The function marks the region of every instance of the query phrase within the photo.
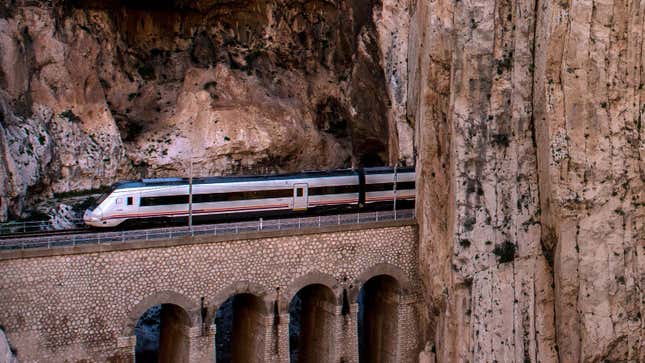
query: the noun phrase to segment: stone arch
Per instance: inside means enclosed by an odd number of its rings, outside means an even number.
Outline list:
[[[182,308],[188,315],[191,327],[199,326],[201,321],[200,306],[191,299],[173,291],[165,290],[167,291],[160,291],[146,297],[134,306],[128,315],[126,323],[122,333],[125,337],[134,335],[134,329],[140,317],[150,308],[156,305],[169,304],[175,305]]]
[[[208,308],[207,315],[211,322],[219,307],[231,297],[240,294],[248,294],[256,296],[264,301],[264,308],[263,313],[267,314],[272,311],[273,300],[271,295],[272,291],[264,286],[250,281],[238,281],[229,285],[217,293],[212,299]]]
[[[334,360],[335,337],[336,325],[342,297],[342,290],[331,276],[318,273],[311,273],[293,282],[287,292],[289,299],[289,303],[284,305],[288,306],[289,320],[289,353],[290,361],[305,362],[330,362]]]
[[[396,266],[388,263],[380,263],[370,267],[361,273],[354,281],[348,292],[348,298],[351,303],[356,303],[362,286],[369,280],[374,277],[381,275],[391,276],[399,285],[399,294],[402,296],[407,295],[410,291],[410,283],[409,279],[403,270]]]
[[[215,329],[215,349],[216,362],[238,361],[243,362],[261,362],[265,360],[266,332],[268,327],[266,318],[273,312],[273,301],[271,291],[260,284],[247,281],[238,281],[219,291],[212,299],[208,314]]]
[[[380,362],[385,363],[393,363],[398,361],[399,342],[399,319],[401,304],[401,285],[392,275],[380,273],[368,279],[361,287],[358,299],[357,324],[358,334],[358,350],[360,363]]]
[[[285,294],[281,296],[280,307],[281,311],[286,311],[294,296],[302,289],[309,285],[313,285],[317,284],[325,286],[331,290],[334,296],[336,306],[342,304],[342,288],[340,288],[339,284],[333,276],[317,271],[312,271],[292,281],[287,288]]]

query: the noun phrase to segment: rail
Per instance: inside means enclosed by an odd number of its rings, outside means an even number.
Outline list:
[[[50,220],[43,220],[39,221],[26,221],[10,222],[0,223],[0,236],[21,233],[29,233],[49,231],[57,229]],[[83,220],[79,218],[65,221],[78,228],[84,227]]]
[[[379,222],[402,220],[412,220],[416,217],[414,209],[377,211],[330,215],[266,220],[261,218],[257,220],[249,221],[193,226],[192,230],[188,227],[161,228],[141,230],[132,230],[86,233],[69,235],[20,238],[0,240],[0,250],[10,250],[40,248],[51,248],[65,246],[74,246],[88,244],[117,243],[126,243],[130,241],[153,240],[163,240],[193,236],[211,235],[215,236],[222,235],[232,235],[249,232],[263,231],[296,230],[326,227],[336,225],[352,225]]]

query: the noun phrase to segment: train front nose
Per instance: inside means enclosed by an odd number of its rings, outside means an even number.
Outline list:
[[[89,209],[85,211],[83,218],[84,222],[89,225],[98,225],[101,215],[99,208],[92,210]]]

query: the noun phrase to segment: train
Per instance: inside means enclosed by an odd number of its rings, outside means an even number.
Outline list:
[[[397,202],[399,207],[413,206],[415,198],[415,168],[372,167],[367,168],[301,172],[288,174],[248,176],[227,176],[192,178],[192,183],[189,178],[155,178],[116,182],[85,211],[83,219],[87,226],[105,228],[153,222],[158,223],[172,223],[185,222],[190,215],[196,223],[206,220],[233,220],[266,217],[265,218],[329,212],[333,211],[390,208]]]

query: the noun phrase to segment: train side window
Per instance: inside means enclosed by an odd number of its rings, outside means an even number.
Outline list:
[[[304,193],[303,192],[303,188],[297,188],[296,192],[296,196],[298,197],[302,197]]]
[[[117,198],[115,202],[116,205],[121,205],[123,201],[122,198]]]
[[[127,205],[129,206],[133,205],[133,197],[129,196],[131,197],[127,197]]]

